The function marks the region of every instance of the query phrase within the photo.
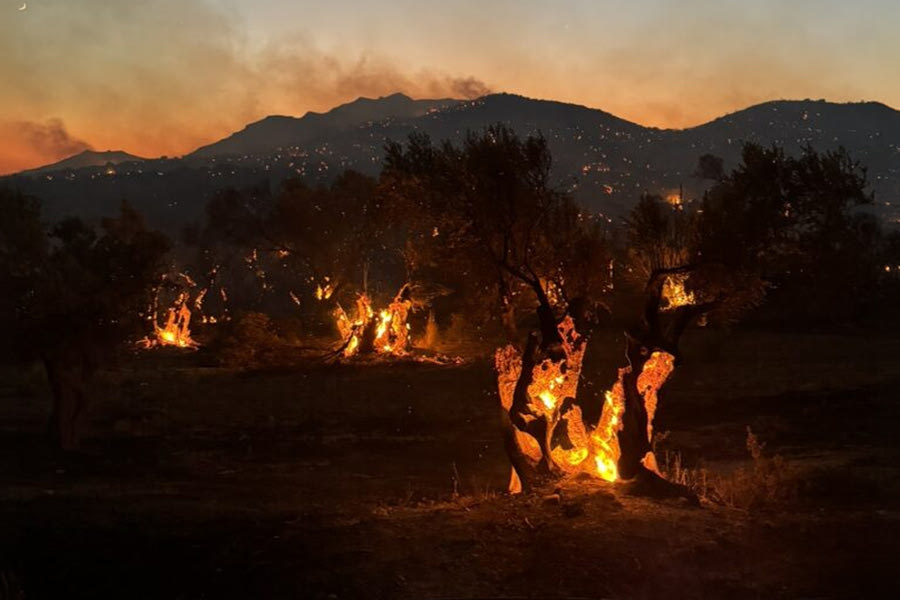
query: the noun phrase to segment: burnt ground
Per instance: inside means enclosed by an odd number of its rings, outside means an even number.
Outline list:
[[[739,332],[728,335],[695,331],[686,341],[686,362],[663,393],[656,430],[670,432],[659,452],[680,453],[684,464],[725,479],[736,469],[753,470],[744,442],[748,424],[763,443],[776,477],[763,483],[749,477],[732,486],[738,497],[760,499],[727,504],[705,501],[702,507],[630,496],[625,485],[568,481],[555,497],[504,495],[509,469],[500,441],[498,408],[490,362],[485,358],[449,366],[407,363],[330,366],[312,362],[285,369],[247,373],[204,367],[201,354],[146,353],[101,375],[83,453],[61,459],[49,452],[42,433],[50,399],[40,370],[6,370],[0,384],[0,598],[22,592],[26,598],[837,598],[896,597],[900,591],[895,565],[900,547],[900,487],[897,434],[900,423],[900,339],[867,335],[823,336]],[[605,386],[620,363],[619,341],[609,334],[593,340],[588,369]]]

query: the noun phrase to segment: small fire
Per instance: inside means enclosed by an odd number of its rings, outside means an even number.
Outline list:
[[[324,284],[317,284],[315,294],[316,299],[320,301],[327,300],[331,298],[335,290],[335,289],[331,282],[329,277],[324,277]]]
[[[356,318],[351,320],[343,308],[339,304],[335,312],[337,326],[340,333],[341,337],[345,342],[343,353],[346,357],[353,356],[358,351],[360,343],[360,339],[366,326],[373,315],[369,298],[363,294],[358,297],[356,303]]]
[[[139,342],[144,348],[150,348],[158,346],[173,346],[183,348],[196,348],[200,345],[192,338],[189,326],[192,314],[188,306],[188,296],[185,292],[178,297],[173,306],[168,309],[165,325],[161,327],[157,320],[155,311],[153,317],[154,339],[145,338]],[[198,301],[202,304],[202,293],[195,301],[195,307]]]
[[[685,288],[687,276],[683,274],[667,275],[663,284],[662,293],[662,299],[666,302],[662,309],[664,311],[669,311],[684,306],[692,305],[696,303],[696,299],[693,292],[688,292]]]
[[[336,311],[337,327],[344,341],[343,355],[349,357],[359,353],[363,343],[363,338],[368,334],[373,336],[369,339],[373,341],[372,349],[377,353],[398,356],[406,355],[409,344],[410,326],[407,321],[409,313],[412,308],[412,302],[405,297],[406,286],[405,285],[387,308],[382,310],[376,315],[371,306],[371,300],[364,293],[357,298],[355,316],[352,320],[340,305]],[[369,331],[374,327],[374,332]]]
[[[683,197],[681,191],[678,191],[669,193],[665,197],[665,201],[674,209],[681,210],[683,207]]]
[[[153,327],[153,333],[137,342],[139,346],[147,349],[156,347],[169,346],[184,348],[196,348],[200,345],[191,336],[190,324],[192,320],[207,324],[214,324],[228,319],[227,306],[219,317],[204,314],[204,302],[213,283],[218,267],[214,267],[208,275],[209,279],[208,286],[201,289],[196,282],[188,273],[180,272],[173,276],[164,276],[161,284],[157,288],[152,304],[146,314]],[[181,290],[170,307],[166,311],[165,323],[160,325],[159,315],[160,295],[164,288],[171,287],[173,279]],[[227,295],[222,287],[219,289],[223,304],[227,304]]]

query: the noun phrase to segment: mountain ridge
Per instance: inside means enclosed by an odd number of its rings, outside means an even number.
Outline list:
[[[695,131],[718,123],[726,123],[737,117],[749,115],[766,109],[796,106],[822,106],[830,108],[854,108],[875,109],[900,118],[900,110],[878,101],[833,102],[823,99],[787,99],[769,100],[727,113],[699,124],[681,128],[664,128],[645,125],[625,119],[609,112],[583,104],[564,102],[552,99],[534,98],[518,94],[503,92],[490,94],[471,100],[446,98],[440,99],[414,99],[400,91],[389,95],[373,98],[362,96],[323,112],[309,111],[300,116],[276,114],[268,115],[250,123],[218,140],[200,146],[194,150],[185,154],[182,158],[237,155],[259,150],[266,151],[280,147],[270,139],[261,148],[234,150],[230,147],[236,138],[261,128],[270,134],[272,126],[292,127],[310,120],[341,116],[358,107],[399,100],[409,105],[432,108],[448,108],[453,106],[472,104],[490,98],[509,98],[572,110],[576,110],[613,119],[625,125],[660,132],[682,133]],[[48,172],[52,169],[78,168],[82,166],[98,166],[94,164],[83,164],[73,167],[65,163],[83,155],[126,155],[128,160],[140,161],[153,159],[140,157],[121,150],[96,151],[88,149],[56,162],[13,173],[6,176]],[[359,116],[337,130],[369,121],[406,115],[381,111],[377,113]],[[109,160],[114,164],[125,160]],[[301,144],[310,141],[300,139]],[[230,141],[228,146],[222,145]]]
[[[553,158],[553,185],[571,193],[583,206],[613,218],[625,214],[643,193],[673,194],[683,189],[686,198],[699,198],[710,183],[693,177],[699,156],[709,153],[722,157],[728,170],[738,164],[743,142],[782,146],[790,154],[809,146],[821,152],[843,146],[866,168],[878,203],[872,210],[886,221],[900,223],[900,112],[882,103],[833,103],[817,100],[776,100],[758,104],[687,129],[648,128],[598,109],[551,100],[537,100],[514,94],[492,94],[471,100],[414,100],[400,93],[375,99],[361,98],[323,113],[308,113],[299,118],[275,114],[247,125],[244,129],[177,159],[148,159],[133,167],[120,167],[115,174],[106,173],[102,165],[66,171],[66,177],[35,177],[33,171],[4,179],[44,200],[49,214],[105,215],[115,211],[124,196],[148,216],[148,221],[164,228],[202,219],[207,198],[222,188],[256,186],[265,181],[274,191],[285,178],[298,177],[313,185],[330,183],[337,174],[349,168],[375,176],[381,169],[386,141],[404,141],[412,133],[427,133],[434,141],[447,140],[460,144],[468,131],[477,131],[500,121],[522,136],[541,134],[547,139]]]
[[[15,175],[21,175],[32,174],[37,175],[64,170],[92,167],[121,164],[127,162],[142,162],[148,159],[120,150],[113,150],[99,151],[87,149],[53,163],[22,171]]]
[[[408,118],[421,114],[430,109],[459,102],[452,99],[427,99],[415,100],[401,93],[375,98],[360,97],[353,101],[342,104],[326,112],[309,111],[300,117],[281,115],[270,115],[246,125],[243,129],[217,141],[200,147],[184,156],[187,158],[246,154],[275,148],[312,143],[320,136],[342,130],[370,121],[393,117]]]

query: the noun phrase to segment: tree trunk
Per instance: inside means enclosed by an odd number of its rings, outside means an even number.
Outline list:
[[[501,316],[501,323],[510,341],[516,340],[518,333],[514,304],[512,294],[506,281],[501,275],[498,281],[498,287]]]
[[[377,330],[380,321],[377,314],[368,320],[359,333],[359,341],[358,354],[361,356],[370,356],[376,353],[375,343]]]
[[[626,354],[629,366],[622,379],[625,405],[622,415],[622,428],[618,433],[620,452],[618,467],[619,477],[626,480],[634,478],[643,467],[641,462],[651,449],[651,443],[647,431],[648,416],[643,395],[638,387],[638,380],[650,355],[650,349],[638,340],[630,336],[626,336]]]
[[[674,354],[626,334],[626,353],[629,365],[621,375],[625,408],[621,416],[622,427],[617,434],[620,452],[617,466],[619,478],[630,482],[630,492],[637,495],[659,498],[683,498],[699,507],[699,498],[685,486],[667,481],[658,471],[652,451],[651,432],[649,428],[648,397],[652,394],[652,411],[656,408],[657,395],[674,368]],[[648,365],[655,351],[671,360],[662,367],[658,357],[653,366]],[[645,367],[651,372],[645,374]]]
[[[504,437],[505,447],[513,468],[521,484],[521,490],[528,492],[547,480],[556,469],[550,455],[549,438],[555,423],[551,424],[544,418],[527,418],[529,401],[527,389],[532,382],[534,367],[540,361],[537,334],[531,333],[528,339],[525,350],[521,358],[521,371],[513,393],[512,404],[508,410],[503,410]]]
[[[87,409],[88,401],[86,391],[86,371],[83,365],[57,357],[44,359],[44,363],[53,396],[53,406],[48,428],[51,441],[56,448],[64,452],[77,449],[80,441],[80,426]]]

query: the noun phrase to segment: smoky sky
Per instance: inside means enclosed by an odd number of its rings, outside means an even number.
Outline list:
[[[403,65],[372,50],[348,54],[320,49],[311,35],[301,32],[255,44],[247,36],[244,21],[207,3],[194,1],[148,0],[133,2],[94,0],[31,1],[26,12],[8,11],[0,20],[0,80],[8,82],[0,124],[4,148],[0,149],[0,174],[41,163],[90,147],[125,150],[144,155],[181,154],[225,135],[269,114],[302,114],[309,110],[322,111],[360,96],[376,97],[401,91],[416,97],[476,97],[492,91],[488,84],[472,75],[439,68]]]
[[[664,127],[691,126],[757,102],[782,98],[824,98],[835,101],[876,100],[900,106],[900,82],[895,74],[900,47],[894,28],[900,20],[900,3],[884,0],[835,1],[639,0],[466,0],[322,1],[242,0],[30,0],[27,11],[18,11],[19,1],[0,0],[0,77],[3,105],[0,121],[0,173],[45,163],[76,148],[121,149],[141,155],[178,155],[225,136],[268,114],[301,115],[309,110],[322,111],[360,96],[375,97],[401,91],[415,97],[475,97],[494,90],[589,105],[643,124]]]

